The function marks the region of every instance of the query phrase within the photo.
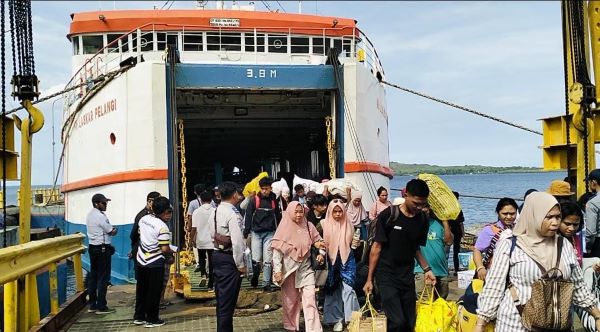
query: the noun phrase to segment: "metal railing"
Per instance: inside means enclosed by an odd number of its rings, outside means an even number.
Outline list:
[[[81,256],[85,249],[83,242],[85,235],[79,233],[70,235],[30,242],[0,249],[0,271],[4,271],[0,275],[0,284],[4,286],[4,332],[25,331],[40,322],[36,275],[39,270],[47,268],[49,272],[49,292],[51,315],[55,315],[59,312],[57,264],[64,259],[72,258],[76,284],[76,296],[83,294],[84,286]]]
[[[328,48],[339,46],[340,57],[357,59],[376,76],[384,76],[383,67],[372,42],[360,29],[354,27],[351,35],[338,36],[339,32],[348,28],[301,28],[295,29],[287,27],[241,28],[218,28],[202,25],[180,25],[156,23],[147,23],[120,36],[110,42],[100,33],[107,42],[78,69],[67,84],[65,89],[87,82],[91,83],[94,78],[118,68],[123,59],[135,56],[139,64],[143,52],[163,52],[169,38],[178,43],[180,52],[202,52],[207,54],[228,52],[245,54],[278,54],[289,55],[291,63],[292,56],[325,56]],[[87,88],[83,85],[80,89],[71,91],[66,97],[66,109],[85,94]],[[186,36],[202,36],[201,40],[196,39],[186,43]],[[81,39],[82,45],[75,48],[80,53],[85,47]],[[81,36],[75,36],[79,43]],[[287,29],[287,33],[281,31]],[[151,32],[152,38],[148,37]],[[255,57],[257,63],[259,58]]]

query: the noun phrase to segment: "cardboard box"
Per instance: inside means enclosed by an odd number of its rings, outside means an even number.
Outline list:
[[[458,288],[462,289],[466,289],[470,284],[474,276],[475,272],[474,270],[468,270],[466,271],[459,271],[458,274],[458,278],[457,282],[458,284]]]

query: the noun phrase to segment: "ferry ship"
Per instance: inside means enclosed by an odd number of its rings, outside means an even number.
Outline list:
[[[147,192],[158,191],[180,206],[184,191],[191,195],[194,183],[217,184],[226,180],[245,183],[264,170],[276,179],[285,172],[309,179],[346,178],[364,191],[364,205],[368,208],[375,198],[378,186],[389,187],[393,172],[389,166],[388,119],[383,68],[374,46],[351,18],[257,11],[251,6],[224,7],[223,2],[217,2],[217,9],[193,8],[186,10],[107,10],[73,13],[68,38],[72,44],[72,78],[66,88],[74,88],[66,98],[62,137],[65,148],[62,192],[65,196],[65,233],[85,232],[85,218],[91,207],[92,194],[102,193],[111,199],[106,214],[119,231],[112,241],[117,250],[112,262],[113,284],[133,281],[133,262],[127,258],[130,248],[129,236],[135,215],[144,205]],[[176,240],[180,238],[183,226],[182,213],[174,218]]]

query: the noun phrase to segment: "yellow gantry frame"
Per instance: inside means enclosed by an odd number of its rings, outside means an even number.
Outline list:
[[[25,100],[21,103],[28,113],[28,117],[22,121],[15,115],[13,116],[16,126],[21,132],[21,178],[19,196],[20,201],[19,214],[19,244],[23,245],[30,241],[31,199],[31,179],[32,135],[43,128],[44,120],[42,112],[35,108],[29,100]],[[39,322],[40,318],[36,276],[36,271],[34,270],[26,274],[22,274],[18,280],[12,280],[4,290],[4,302],[5,332],[26,331]],[[2,269],[3,274],[9,274],[10,268]],[[43,249],[38,254],[43,255],[47,252]]]
[[[595,142],[600,141],[600,132],[596,132],[594,120],[589,118],[585,120],[582,106],[583,98],[583,87],[581,83],[575,81],[574,76],[573,47],[571,39],[571,17],[563,17],[562,21],[566,30],[565,47],[565,55],[566,66],[565,71],[567,88],[569,89],[568,96],[568,113],[572,120],[570,126],[566,116],[543,119],[544,139],[544,170],[555,170],[567,168],[567,150],[571,148],[566,143],[566,126],[571,127],[570,134],[571,144],[576,143],[576,152],[575,169],[568,170],[570,176],[574,170],[576,177],[576,193],[578,198],[586,192],[586,165],[585,150],[587,146],[587,168],[589,172],[596,168],[595,155]],[[584,47],[589,68],[593,68],[594,78],[600,78],[600,2],[590,1],[584,7]],[[587,121],[588,135],[587,139],[583,136],[584,121]],[[594,96],[595,104],[600,105],[597,91]],[[563,0],[561,5],[566,7],[568,0]],[[570,15],[569,10],[564,10],[565,14]]]

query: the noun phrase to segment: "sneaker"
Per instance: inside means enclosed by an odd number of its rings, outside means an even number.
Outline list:
[[[95,308],[91,307],[86,311],[89,313],[94,313],[98,310]]]
[[[107,307],[103,309],[98,309],[95,313],[98,315],[107,314],[115,312],[115,310]]]
[[[210,293],[214,293],[214,291],[215,293],[214,288],[208,288],[208,292]]]
[[[199,283],[199,287],[205,287],[207,285],[207,281],[208,281],[206,277],[207,276],[202,276],[202,277]]]
[[[147,323],[143,326],[146,328],[150,328],[159,327],[164,325],[167,323],[163,320],[159,319],[157,321],[153,322],[145,322]]]
[[[263,287],[263,291],[269,293],[274,291],[272,286],[270,285],[265,286]]]
[[[137,320],[137,319],[133,321],[133,324],[136,325],[142,325],[146,324],[146,321],[142,320]]]
[[[340,321],[339,321],[334,325],[333,330],[335,332],[339,332],[343,331],[343,329],[344,327],[342,322]]]

